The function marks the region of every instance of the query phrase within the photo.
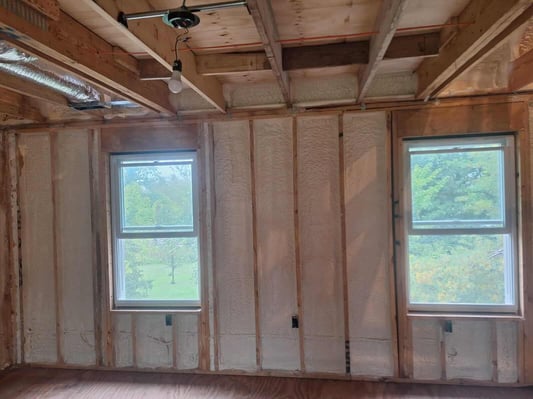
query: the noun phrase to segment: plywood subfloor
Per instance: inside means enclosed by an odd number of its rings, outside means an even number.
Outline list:
[[[510,388],[472,387],[445,385],[427,385],[317,380],[288,378],[171,374],[127,372],[37,369],[18,369],[0,375],[0,399],[65,399],[69,398],[84,399],[116,399],[120,398],[137,399],[143,398],[158,399],[212,399],[237,399],[241,398],[256,399],[291,398],[299,399],[330,398],[340,399],[355,398],[361,399],[386,398],[390,399],[409,398],[417,399],[428,398],[469,399],[482,398],[487,399],[508,397],[513,398],[533,398],[533,388]]]

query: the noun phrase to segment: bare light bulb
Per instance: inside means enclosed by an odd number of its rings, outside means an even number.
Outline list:
[[[173,71],[171,77],[167,82],[168,86],[170,92],[177,94],[181,92],[183,88],[183,85],[181,81],[181,75],[182,65],[180,60],[176,60],[173,65]]]

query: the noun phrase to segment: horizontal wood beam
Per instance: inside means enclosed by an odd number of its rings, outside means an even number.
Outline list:
[[[29,81],[16,76],[0,72],[0,87],[19,94],[37,99],[46,102],[66,107],[68,106],[68,102],[66,98],[57,92]]]
[[[394,36],[400,20],[400,17],[406,5],[407,0],[382,0],[381,7],[376,21],[375,28],[379,33],[370,39],[369,60],[367,65],[359,70],[358,89],[359,87],[358,102],[362,101],[368,91],[377,71],[379,64],[384,57]]]
[[[54,20],[59,20],[60,16],[60,8],[59,4],[57,0],[22,0],[22,2],[33,8],[38,11],[42,14]]]
[[[262,52],[250,52],[248,53],[240,53],[218,54],[201,55],[196,57],[197,69],[198,73],[206,75],[220,75],[249,72],[272,70],[266,53]]]
[[[432,59],[424,60],[417,70],[419,82],[419,88],[417,97],[426,99],[436,95],[464,71],[478,61],[494,47],[494,39],[500,37],[502,41],[506,38],[499,35],[504,31],[531,6],[531,0],[471,0],[458,17],[458,22],[466,24],[442,47],[439,56]]]
[[[143,60],[138,60],[138,70],[139,76],[141,80],[158,80],[167,79],[171,77],[171,72],[166,68],[159,62],[153,59],[147,59]]]
[[[38,109],[29,104],[27,98],[20,94],[0,87],[0,113],[18,118],[25,119],[36,122],[44,122],[45,119]]]
[[[355,42],[283,48],[283,67],[285,71],[352,65],[364,65],[368,63],[369,49],[369,41],[359,41]],[[196,57],[198,73],[209,75],[224,75],[237,73],[272,70],[265,52],[250,52],[248,53],[235,53],[200,55]],[[434,57],[438,55],[440,44],[440,33],[430,33],[414,35],[394,37],[383,59],[393,59],[419,57]]]
[[[521,56],[512,63],[512,71],[509,80],[509,91],[518,91],[527,86],[533,83],[533,50],[529,50],[529,51]]]
[[[107,89],[119,96],[138,103],[158,112],[169,113],[175,112],[168,99],[168,91],[162,89],[158,82],[140,82],[138,78],[134,73],[119,65],[113,59],[112,46],[66,14],[62,11],[58,21],[50,20],[44,29],[14,13],[0,6],[0,32],[7,33],[6,39],[36,52],[39,56],[52,61],[65,68],[79,73],[84,79]]]
[[[130,21],[127,29],[116,20],[120,11],[127,13],[141,11],[146,11],[152,9],[152,5],[146,0],[125,1],[109,0],[61,0],[65,2],[72,2],[74,8],[79,1],[93,13],[106,21],[108,25],[119,31],[133,43],[137,45],[169,71],[168,76],[170,76],[175,56],[174,47],[177,31],[164,24],[161,19]],[[225,112],[225,102],[222,85],[216,78],[201,75],[196,72],[196,66],[195,55],[190,51],[180,51],[179,56],[183,66],[182,80],[202,97],[220,111]],[[166,95],[168,96],[168,89]]]
[[[266,55],[270,63],[273,72],[276,78],[285,102],[290,105],[290,90],[289,77],[287,73],[283,68],[282,49],[281,45],[278,40],[279,38],[276,22],[274,17],[270,0],[247,0],[247,6],[251,14],[264,47]]]

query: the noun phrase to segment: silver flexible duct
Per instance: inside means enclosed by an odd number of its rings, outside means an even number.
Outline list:
[[[82,82],[70,76],[62,76],[57,73],[47,70],[40,64],[38,58],[26,54],[15,48],[10,46],[4,42],[0,42],[0,70],[50,88],[59,92],[66,96],[70,100],[76,102],[100,101],[100,95],[96,90]]]

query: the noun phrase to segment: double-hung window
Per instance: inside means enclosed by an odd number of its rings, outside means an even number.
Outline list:
[[[114,308],[155,308],[163,309],[200,307],[200,268],[199,261],[196,152],[177,152],[110,155],[113,247],[113,296]]]
[[[514,313],[518,311],[517,223],[515,153],[514,136],[509,134],[445,138],[403,139],[403,206],[405,238],[404,257],[406,276],[407,306],[409,311],[472,312]]]

